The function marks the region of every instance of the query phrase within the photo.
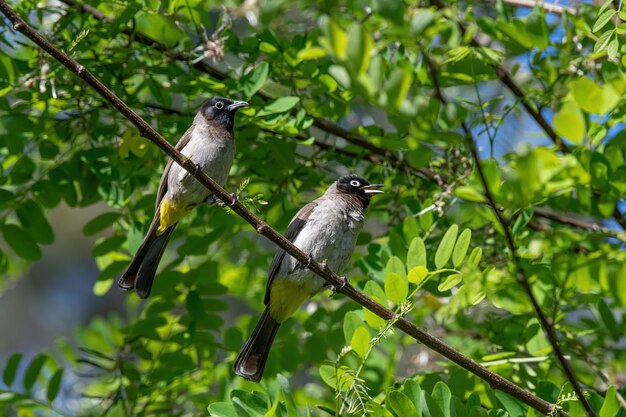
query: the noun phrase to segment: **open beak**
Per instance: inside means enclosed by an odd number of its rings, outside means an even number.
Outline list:
[[[385,193],[383,191],[378,188],[380,188],[384,186],[384,184],[371,184],[361,187],[361,188],[365,193],[366,194],[381,194]]]
[[[239,108],[246,107],[249,105],[247,102],[241,101],[235,101],[233,104],[229,105],[227,109],[230,112],[238,110]]]

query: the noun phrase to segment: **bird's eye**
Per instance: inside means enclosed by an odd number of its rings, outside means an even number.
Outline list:
[[[351,180],[353,181],[350,181],[350,185],[354,187],[358,187],[360,186],[360,182],[355,180]]]
[[[217,102],[215,105],[216,108],[218,109],[222,109],[224,106],[225,105],[221,102]]]

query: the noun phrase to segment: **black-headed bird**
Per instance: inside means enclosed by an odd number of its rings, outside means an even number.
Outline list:
[[[372,195],[383,193],[379,189],[383,184],[369,184],[367,180],[357,175],[347,175],[340,178],[328,188],[323,195],[305,206],[294,216],[284,236],[313,259],[325,263],[333,272],[340,273],[348,262],[355,248],[357,237],[363,225],[365,209],[369,206]],[[281,324],[294,313],[305,300],[320,291],[326,285],[326,281],[280,249],[276,254],[270,267],[265,296],[265,309],[259,322],[234,363],[234,370],[237,375],[252,381],[260,380],[275,336]]]
[[[146,236],[134,256],[128,268],[118,282],[120,288],[126,290],[135,289],[139,297],[145,298],[149,296],[158,265],[168,241],[178,222],[196,206],[212,199],[210,192],[184,169],[170,159],[164,168],[157,194],[155,214]],[[196,164],[205,173],[219,184],[224,186],[233,162],[235,151],[235,144],[233,130],[235,113],[240,108],[247,106],[246,102],[219,97],[213,97],[202,105],[195,117],[193,123],[179,141],[175,148]]]

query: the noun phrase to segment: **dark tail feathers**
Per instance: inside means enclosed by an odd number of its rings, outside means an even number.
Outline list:
[[[146,236],[137,251],[130,265],[118,282],[119,287],[125,290],[135,289],[139,297],[144,299],[149,296],[158,265],[171,235],[177,225],[173,225],[160,235],[156,234],[159,222],[159,212],[157,211]]]
[[[254,330],[252,335],[245,345],[235,361],[233,368],[236,374],[248,380],[257,382],[261,379],[268,356],[275,336],[281,324],[269,316],[269,307],[266,307],[260,320]]]

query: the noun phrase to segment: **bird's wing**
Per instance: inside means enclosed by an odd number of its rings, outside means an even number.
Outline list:
[[[158,208],[163,197],[167,193],[168,179],[169,173],[174,160],[168,157],[168,161],[163,172],[160,182],[159,187],[157,192],[156,205],[155,209],[159,209]],[[188,144],[192,137],[192,133],[195,127],[195,122],[186,132],[181,138],[178,142],[175,147],[176,150],[181,151]]]
[[[299,210],[290,223],[284,235],[289,241],[293,243],[306,224],[309,218],[317,206],[318,205],[317,200],[306,205]],[[270,267],[268,280],[266,288],[265,299],[264,301],[266,305],[269,303],[270,289],[271,285],[279,270],[282,263],[285,259],[286,253],[283,249],[279,249],[274,258]]]

